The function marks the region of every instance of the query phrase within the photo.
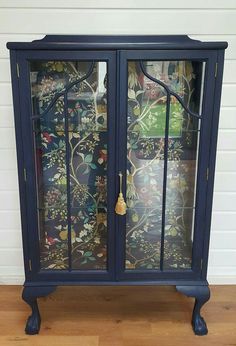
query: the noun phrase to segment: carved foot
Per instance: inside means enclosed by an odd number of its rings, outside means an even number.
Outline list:
[[[38,310],[38,313],[31,313],[33,314],[29,316],[27,322],[26,321],[25,333],[31,335],[38,334],[40,329],[41,322],[41,318]]]
[[[193,311],[192,320],[192,326],[195,334],[200,336],[205,335],[209,332],[208,331],[206,323],[203,318],[200,314],[200,311],[203,305],[209,300],[210,296],[210,291],[208,286],[176,286],[177,291],[178,291],[184,294],[189,297],[195,297],[195,303]]]
[[[32,314],[29,317],[26,324],[25,330],[26,334],[32,335],[37,334],[38,334],[40,329],[41,319],[39,311],[37,302],[37,298],[40,297],[46,296],[54,291],[57,288],[54,286],[49,286],[45,287],[24,287],[22,295],[22,299],[30,306],[32,310]]]
[[[205,335],[208,333],[208,329],[205,321],[201,315],[199,314],[197,315],[196,315],[195,319],[192,320],[192,326],[195,333],[195,334],[200,336]]]

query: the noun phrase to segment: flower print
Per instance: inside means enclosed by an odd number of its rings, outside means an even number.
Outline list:
[[[59,242],[61,241],[57,238],[53,238],[49,236],[47,236],[46,239],[46,244],[51,246],[52,245],[53,245],[58,242]]]
[[[48,205],[53,205],[57,203],[59,200],[60,202],[61,194],[60,190],[59,190],[55,188],[50,188],[52,189],[48,190],[45,196],[45,200]]]
[[[93,139],[96,141],[99,141],[99,134],[98,133],[94,133],[93,135]]]
[[[91,121],[90,120],[88,117],[83,117],[81,120],[82,124],[86,125],[87,124]]]
[[[107,224],[107,214],[105,213],[98,213],[97,216],[97,224],[100,225],[102,224],[106,226]]]
[[[100,244],[100,238],[99,237],[95,237],[94,241],[96,244]]]
[[[74,199],[77,201],[80,206],[81,206],[85,205],[88,198],[88,187],[85,185],[75,185],[72,191]]]
[[[126,260],[125,265],[127,269],[135,269],[135,265],[133,264],[128,260]]]
[[[61,230],[59,234],[60,238],[64,241],[68,239],[68,230]],[[76,235],[74,230],[72,230],[71,233],[71,239],[72,243],[74,243],[76,238]]]
[[[104,187],[106,184],[106,176],[96,176],[96,181],[95,185],[97,185],[99,187]]]
[[[81,211],[71,214],[72,228],[70,234],[73,251],[73,263],[76,268],[93,268],[106,269],[106,238],[105,234],[107,226],[106,201],[106,187],[107,183],[104,171],[107,160],[107,150],[103,142],[107,140],[104,135],[97,131],[106,124],[106,119],[100,123],[99,117],[106,117],[106,109],[96,110],[91,92],[86,83],[79,86],[74,86],[71,91],[75,97],[73,99],[69,97],[68,108],[68,113],[71,120],[68,125],[69,139],[73,153],[73,164],[74,172],[70,172],[75,179],[71,185],[71,195],[72,203],[76,202],[76,206],[86,206]],[[45,269],[59,269],[68,268],[68,231],[66,227],[68,219],[67,206],[67,200],[65,191],[66,183],[66,176],[65,157],[66,153],[65,138],[65,107],[63,98],[59,98],[53,107],[42,120],[41,127],[41,134],[42,138],[39,144],[41,148],[42,165],[48,187],[44,192],[42,203],[46,210],[44,214],[45,222],[44,250],[41,257],[41,266]],[[63,90],[69,82],[78,80],[79,75],[74,68],[78,69],[77,65],[72,68],[73,62],[49,62],[46,67],[44,62],[43,76],[39,75],[36,84],[38,88],[35,92],[36,102],[41,114],[48,106],[57,93]],[[94,187],[86,186],[86,178],[93,169]],[[83,92],[86,93],[86,98],[81,97]],[[101,172],[94,169],[99,169],[101,163]],[[46,229],[53,233],[47,234]],[[93,199],[93,205],[90,204]]]
[[[85,225],[84,223],[84,228],[89,231],[92,231],[93,229],[93,225],[86,223]]]
[[[103,149],[104,150],[99,150],[99,154],[98,163],[101,164],[102,164],[102,163],[107,161],[107,150]]]
[[[51,135],[47,132],[42,132],[41,136],[43,141],[46,143],[51,143],[52,139],[52,135]]]
[[[79,234],[79,237],[81,238],[88,235],[86,234],[88,233],[87,230],[81,230]]]
[[[79,102],[76,103],[74,108],[68,108],[68,113],[72,116],[74,116],[77,112],[79,110],[80,106]]]

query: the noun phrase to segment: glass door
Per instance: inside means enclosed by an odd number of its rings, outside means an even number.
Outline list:
[[[113,247],[113,223],[114,213],[110,214],[109,207],[114,203],[112,189],[114,177],[114,140],[114,117],[115,98],[114,87],[114,54],[110,52],[98,53],[92,52],[70,53],[66,52],[49,56],[45,53],[28,56],[25,71],[29,78],[29,87],[31,96],[30,111],[34,161],[34,167],[27,168],[34,172],[35,180],[30,187],[32,194],[33,203],[37,207],[33,217],[37,224],[37,250],[40,259],[37,264],[37,269],[43,276],[49,271],[59,274],[70,271],[86,278],[98,275],[105,278],[112,277],[114,270],[114,262],[109,249]]]
[[[198,247],[203,230],[197,220],[204,220],[204,196],[206,184],[206,166],[208,151],[207,124],[211,111],[205,103],[206,95],[206,81],[214,71],[208,62],[208,57],[202,58],[196,53],[181,53],[133,52],[127,53],[121,52],[121,77],[122,83],[120,112],[122,117],[119,139],[126,138],[122,142],[125,151],[120,154],[119,167],[124,176],[124,192],[127,208],[125,216],[119,216],[120,247],[125,249],[119,256],[119,261],[121,269],[119,276],[125,278],[140,278],[173,277],[180,272],[187,277],[193,276],[200,268],[201,254]],[[196,183],[204,176],[200,190]],[[204,141],[205,151],[200,145]],[[204,159],[199,153],[203,150]]]

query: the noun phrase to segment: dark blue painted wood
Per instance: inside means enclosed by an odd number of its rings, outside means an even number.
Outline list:
[[[177,291],[178,291],[184,294],[189,297],[193,297],[195,298],[195,302],[193,310],[192,319],[192,326],[195,334],[200,336],[205,335],[209,332],[208,331],[206,323],[203,318],[200,314],[200,311],[202,307],[210,298],[210,291],[208,286],[207,285],[205,286],[176,286]]]
[[[13,99],[14,111],[15,133],[17,146],[16,145],[17,154],[18,176],[19,185],[20,201],[21,218],[22,236],[23,245],[24,251],[23,250],[24,260],[24,264],[25,276],[26,280],[30,280],[29,264],[30,252],[29,248],[30,248],[28,233],[27,203],[26,194],[26,188],[24,178],[24,162],[23,147],[22,128],[23,124],[21,118],[20,96],[19,91],[19,80],[17,74],[17,65],[16,67],[17,59],[17,52],[13,50],[10,53],[11,68],[12,88]]]
[[[166,196],[168,165],[168,156],[169,136],[169,126],[170,110],[170,106],[171,96],[168,90],[166,90],[167,95],[166,104],[166,116],[165,129],[164,150],[164,163],[163,178],[162,199],[162,216],[161,243],[160,264],[160,270],[163,271],[164,263],[164,244],[165,236],[166,216]]]
[[[46,284],[45,281],[38,281],[34,282],[34,281],[25,282],[25,287],[44,287],[45,285],[50,286],[78,286],[76,285],[83,286],[136,286],[140,285],[147,286],[160,286],[160,285],[164,286],[169,285],[174,286],[178,285],[191,286],[205,286],[209,283],[205,280],[182,280],[178,279],[166,280],[142,280],[110,281],[97,281],[96,278],[92,281],[74,281],[70,280],[66,281],[65,280],[61,281],[48,281]]]
[[[30,91],[27,84],[29,80],[28,61],[22,61],[20,52],[17,52],[17,61],[19,65],[20,73],[20,77],[18,80],[20,103],[21,120],[22,142],[23,169],[28,180],[24,181],[25,187],[25,191],[27,222],[28,251],[27,267],[28,275],[33,279],[35,270],[36,272],[39,268],[39,263],[40,259],[39,254],[39,246],[37,228],[37,219],[36,210],[37,206],[36,202],[35,177],[35,172],[30,168],[34,166],[34,156],[33,152],[34,148],[33,141],[33,130],[27,108],[32,106],[30,105],[31,97],[25,97],[25,95],[30,95]],[[31,269],[29,263],[31,263]],[[35,193],[35,199],[34,196],[34,191]]]
[[[227,42],[203,42],[191,39],[186,35],[122,35],[112,35],[108,36],[98,35],[47,35],[41,40],[36,40],[32,42],[26,42],[22,43],[16,42],[11,42],[7,44],[7,48],[12,49],[42,49],[46,50],[57,49],[61,50],[96,49],[102,50],[117,49],[156,49],[160,50],[173,49],[183,50],[188,49],[202,50],[207,49],[226,49],[228,45]]]
[[[125,216],[118,216],[118,231],[120,234],[118,245],[119,253],[117,259],[119,272],[118,276],[120,280],[127,279],[141,279],[158,280],[164,277],[169,279],[177,274],[179,278],[196,278],[200,276],[202,267],[204,260],[202,251],[204,244],[204,237],[210,230],[206,228],[205,224],[206,204],[207,182],[207,170],[209,163],[209,156],[211,124],[211,119],[213,108],[215,77],[216,51],[155,51],[151,50],[147,51],[144,50],[140,51],[120,51],[120,76],[119,80],[120,90],[119,100],[120,104],[119,115],[120,122],[118,140],[119,138],[119,147],[124,148],[124,150],[118,152],[118,170],[126,172],[127,158],[126,160],[127,137],[126,131],[127,115],[127,60],[181,60],[202,61],[206,62],[206,67],[203,94],[201,124],[200,133],[197,177],[196,198],[196,209],[194,223],[194,235],[192,257],[192,271],[169,271],[147,270],[142,272],[135,270],[125,270],[125,236],[126,220]],[[124,193],[127,187],[124,183]]]
[[[68,95],[68,91],[65,91],[63,99],[64,99],[64,108],[65,128],[65,133],[66,153],[66,177],[67,197],[67,217],[68,237],[67,241],[68,253],[68,263],[69,271],[73,270],[72,269],[72,248],[71,239],[72,241],[71,234],[71,187],[70,166],[70,156],[71,154],[70,149],[69,134],[68,113],[68,101],[67,99]]]
[[[22,293],[22,299],[31,307],[32,313],[28,318],[25,329],[26,334],[32,335],[40,333],[39,332],[41,323],[41,319],[39,311],[37,302],[37,298],[46,296],[55,291],[56,287],[57,286],[51,286],[31,287],[25,286]]]
[[[108,137],[109,141],[108,146],[108,153],[109,157],[108,164],[108,203],[108,263],[108,271],[97,270],[95,271],[73,271],[78,280],[89,280],[96,278],[99,280],[112,280],[115,275],[114,264],[115,266],[113,247],[114,249],[114,239],[115,233],[113,208],[115,201],[114,183],[115,179],[114,167],[115,159],[115,145],[114,141],[115,135],[115,105],[116,101],[115,88],[115,62],[116,56],[115,52],[105,51],[107,52],[96,52],[92,51],[88,52],[39,52],[23,51],[18,53],[18,60],[20,68],[19,91],[20,99],[22,100],[21,107],[21,111],[22,117],[21,121],[24,125],[22,128],[23,140],[23,151],[25,155],[25,161],[24,166],[27,172],[26,194],[27,218],[29,231],[28,238],[30,244],[30,253],[28,259],[30,259],[32,264],[31,279],[36,280],[40,277],[45,275],[45,271],[40,272],[40,253],[38,237],[37,204],[37,198],[36,175],[34,161],[34,143],[32,127],[33,121],[31,111],[32,111],[31,98],[24,95],[31,95],[30,89],[29,66],[29,60],[48,60],[52,59],[71,60],[106,61],[108,70]],[[64,276],[62,271],[54,271],[52,277],[55,275],[60,281]],[[50,280],[49,272],[46,273],[47,280]],[[70,273],[67,270],[67,275]]]
[[[209,249],[210,232],[212,211],[213,196],[214,182],[215,170],[216,152],[218,132],[219,120],[219,113],[221,97],[222,81],[223,77],[224,55],[224,51],[216,51],[217,57],[217,76],[215,81],[214,94],[212,97],[212,106],[213,110],[211,116],[209,120],[209,127],[208,127],[210,135],[209,156],[209,160],[208,165],[209,169],[207,189],[206,197],[205,220],[205,225],[204,244],[202,250],[203,265],[201,278],[206,280],[207,273],[207,269]]]
[[[175,285],[178,291],[196,299],[193,314],[192,322],[195,333],[199,335],[207,334],[207,327],[200,314],[201,307],[208,300],[210,295],[206,278],[210,231],[213,188],[218,124],[224,56],[224,49],[228,47],[226,42],[202,42],[191,39],[184,35],[172,36],[102,36],[98,35],[88,36],[65,36],[49,35],[43,39],[28,43],[10,42],[6,46],[10,49],[12,82],[17,148],[18,171],[19,179],[24,256],[25,274],[26,278],[23,299],[31,306],[32,314],[27,323],[26,333],[33,334],[38,332],[40,327],[40,316],[37,304],[37,297],[44,296],[53,291],[56,285]],[[126,217],[115,215],[114,208],[118,192],[118,171],[126,173],[127,119],[127,59],[140,60],[190,60],[205,61],[206,65],[198,166],[196,198],[196,211],[194,224],[193,261],[191,270],[125,270],[125,235]],[[32,125],[34,121],[31,111],[29,68],[29,60],[82,60],[107,61],[108,65],[108,181],[108,270],[93,270],[87,271],[71,270],[40,270],[39,244],[38,239],[36,199],[36,190]],[[17,77],[16,63],[20,66],[20,78]],[[215,79],[215,65],[218,61],[218,73]],[[27,181],[24,180],[24,169],[26,169]],[[209,179],[206,179],[207,168],[209,168]],[[124,193],[126,190],[126,179],[124,179]],[[30,259],[32,263],[32,270],[29,264]],[[163,262],[160,269],[163,269]]]

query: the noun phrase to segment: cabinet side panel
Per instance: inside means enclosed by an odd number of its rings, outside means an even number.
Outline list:
[[[205,236],[204,241],[203,254],[202,279],[206,279],[209,250],[210,233],[212,210],[213,197],[214,185],[215,169],[216,153],[218,132],[219,120],[219,115],[221,98],[222,84],[223,75],[224,59],[224,51],[220,50],[217,55],[217,67],[216,72],[217,74],[215,83],[214,100],[214,106],[212,114],[211,125],[211,137],[210,150],[209,163],[208,178],[207,197],[206,206],[205,229]]]
[[[25,189],[24,166],[24,155],[22,141],[23,141],[22,136],[21,110],[19,92],[19,70],[17,62],[17,53],[15,50],[11,50],[10,53],[11,68],[12,90],[13,99],[15,131],[16,141],[17,158],[18,176],[19,186],[21,218],[22,237],[23,243],[24,261],[24,265],[26,280],[29,280],[29,255],[28,240],[27,233],[28,235],[27,222],[27,214],[26,193]]]

